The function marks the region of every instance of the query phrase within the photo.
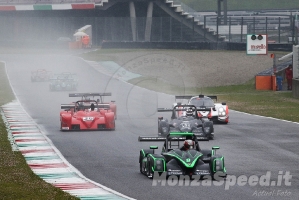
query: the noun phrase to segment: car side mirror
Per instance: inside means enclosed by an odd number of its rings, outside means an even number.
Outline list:
[[[213,146],[212,149],[214,152],[215,150],[214,156],[216,154],[216,150],[220,149],[221,148],[217,146]]]
[[[154,150],[153,153],[155,153],[155,149],[158,149],[158,146],[149,146],[151,147],[149,148]]]
[[[222,102],[222,105],[226,105],[226,102]]]
[[[158,117],[159,120],[163,120],[163,117]]]

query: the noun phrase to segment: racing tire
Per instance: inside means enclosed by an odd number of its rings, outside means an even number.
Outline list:
[[[142,166],[142,162],[140,162],[140,173],[143,174]]]
[[[114,119],[114,128],[110,130],[115,131],[115,126],[116,124]]]
[[[147,169],[146,174],[148,178],[153,179],[153,173],[151,171],[151,166],[149,158],[147,161]]]

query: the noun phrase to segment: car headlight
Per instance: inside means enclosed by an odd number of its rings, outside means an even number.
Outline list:
[[[221,116],[225,116],[226,114],[225,109],[222,107],[221,106],[218,110],[218,115]]]
[[[163,170],[163,164],[162,160],[156,160],[156,169],[160,171]]]
[[[216,161],[215,159],[215,164],[216,166],[215,167],[216,171],[219,171],[223,169],[222,162],[222,161],[217,159]]]
[[[226,113],[224,112],[220,112],[219,111],[218,116],[222,117],[226,116]]]

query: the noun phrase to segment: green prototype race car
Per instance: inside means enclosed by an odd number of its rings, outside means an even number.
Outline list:
[[[160,178],[163,174],[167,177],[174,175],[177,176],[183,175],[184,176],[188,175],[192,178],[194,176],[200,176],[200,178],[206,178],[217,179],[226,177],[226,170],[224,162],[224,158],[221,154],[216,154],[216,150],[220,148],[215,146],[211,150],[205,149],[200,149],[196,135],[192,133],[179,133],[173,132],[164,137],[143,137],[139,136],[138,140],[141,142],[160,141],[164,141],[164,145],[160,154],[154,151],[159,147],[151,145],[149,149],[141,149],[139,158],[140,168],[140,172],[150,178],[158,175]],[[193,140],[192,145],[189,150],[185,150],[180,146],[181,141],[185,141],[187,140]]]

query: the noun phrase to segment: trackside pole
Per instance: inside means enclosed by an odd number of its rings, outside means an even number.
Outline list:
[[[273,60],[272,76],[272,90],[275,91],[277,90],[276,75],[277,71],[276,62],[276,58],[275,60],[276,55],[274,53],[270,55]]]

